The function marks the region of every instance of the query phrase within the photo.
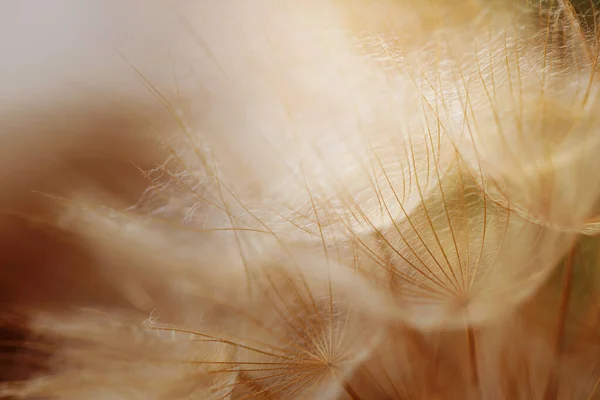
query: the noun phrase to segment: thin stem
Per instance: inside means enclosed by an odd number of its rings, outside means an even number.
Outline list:
[[[562,291],[559,308],[559,313],[557,323],[557,327],[554,346],[555,356],[555,366],[548,382],[544,395],[544,400],[556,400],[558,397],[559,382],[558,375],[556,368],[562,355],[564,348],[566,319],[569,306],[569,301],[571,296],[575,253],[577,246],[573,246],[567,258],[565,271],[563,280]]]
[[[479,389],[479,379],[477,357],[476,340],[474,328],[470,326],[466,327],[467,342],[468,346],[469,357],[470,373],[471,371],[470,377],[472,385],[477,389]]]

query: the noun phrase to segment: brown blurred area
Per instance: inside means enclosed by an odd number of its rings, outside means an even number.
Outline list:
[[[125,302],[109,284],[95,271],[93,258],[84,242],[74,234],[64,230],[56,223],[62,211],[74,197],[84,193],[104,206],[120,208],[134,205],[150,182],[141,171],[155,167],[161,159],[156,132],[161,130],[145,116],[154,114],[145,107],[131,103],[113,105],[109,102],[76,100],[44,107],[21,107],[17,112],[5,113],[0,120],[0,381],[24,379],[32,372],[42,368],[52,346],[42,349],[34,348],[28,344],[28,310],[46,310],[77,306],[126,306]],[[45,341],[35,338],[38,345]]]
[[[49,351],[34,349],[28,340],[28,320],[32,310],[51,310],[82,306],[114,306],[131,307],[94,267],[97,262],[85,240],[60,225],[61,215],[73,199],[93,199],[96,205],[121,209],[135,204],[150,182],[140,171],[154,168],[163,161],[160,140],[156,136],[171,124],[171,116],[136,75],[135,68],[139,68],[152,84],[164,91],[172,90],[174,75],[183,75],[182,57],[187,61],[188,51],[181,49],[182,34],[178,30],[180,23],[170,10],[171,2],[139,0],[115,0],[95,1],[61,0],[42,2],[31,0],[5,0],[0,5],[0,46],[3,51],[0,63],[0,381],[20,380],[43,365]]]

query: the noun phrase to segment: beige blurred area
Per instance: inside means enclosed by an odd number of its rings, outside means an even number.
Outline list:
[[[0,47],[2,51],[0,62],[2,92],[1,99],[14,104],[19,100],[32,100],[56,91],[61,94],[70,93],[79,93],[86,90],[101,90],[140,95],[135,80],[131,80],[131,70],[121,57],[119,52],[152,78],[167,74],[171,75],[172,61],[170,54],[177,58],[177,35],[175,9],[167,2],[132,0],[110,0],[106,1],[88,0],[54,0],[48,1],[26,0],[5,0],[0,5]]]

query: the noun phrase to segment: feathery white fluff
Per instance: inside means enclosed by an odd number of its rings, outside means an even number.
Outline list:
[[[41,352],[34,357],[22,352],[22,363],[39,369],[28,380],[3,383],[0,392],[23,398],[46,396],[62,399],[293,399],[516,398],[532,392],[534,398],[594,397],[598,381],[593,357],[564,350],[593,327],[594,296],[579,296],[571,281],[585,278],[585,260],[592,260],[578,235],[596,233],[595,213],[600,192],[597,177],[597,35],[566,1],[539,3],[482,1],[246,0],[127,3],[63,2],[45,20],[53,50],[41,50],[43,34],[28,26],[39,19],[30,2],[8,2],[0,8],[16,18],[6,29],[23,42],[23,54],[7,58],[10,72],[3,76],[9,94],[0,99],[25,113],[2,120],[0,184],[12,195],[0,197],[6,215],[1,237],[19,232],[31,248],[39,244],[29,230],[44,232],[42,237],[59,248],[49,262],[19,249],[4,251],[11,262],[53,266],[61,273],[40,285],[13,267],[5,273],[16,286],[5,307],[25,313],[32,336],[14,347],[38,346]],[[138,132],[158,150],[160,161],[141,156],[155,153],[139,144]],[[141,172],[137,180],[113,167],[117,161]],[[21,84],[10,77],[32,74],[25,66],[38,72],[31,84]],[[28,189],[42,191],[43,208],[27,198]],[[25,301],[32,286],[41,293],[38,302]],[[92,91],[70,83],[75,79],[92,83]],[[53,302],[57,289],[64,289],[66,301]],[[549,315],[537,311],[547,305],[554,308]],[[64,39],[71,28],[82,33]],[[576,319],[567,311],[581,307]],[[553,279],[564,271],[560,285]]]

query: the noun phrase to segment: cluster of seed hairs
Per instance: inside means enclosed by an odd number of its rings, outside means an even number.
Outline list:
[[[8,399],[122,400],[293,400],[600,399],[600,179],[600,84],[599,80],[600,28],[593,1],[391,0],[195,0],[177,21],[194,44],[194,76],[201,89],[189,94],[175,72],[175,91],[166,91],[123,53],[132,75],[153,95],[154,104],[118,101],[110,95],[52,101],[39,109],[3,116],[0,145],[0,395]]]

